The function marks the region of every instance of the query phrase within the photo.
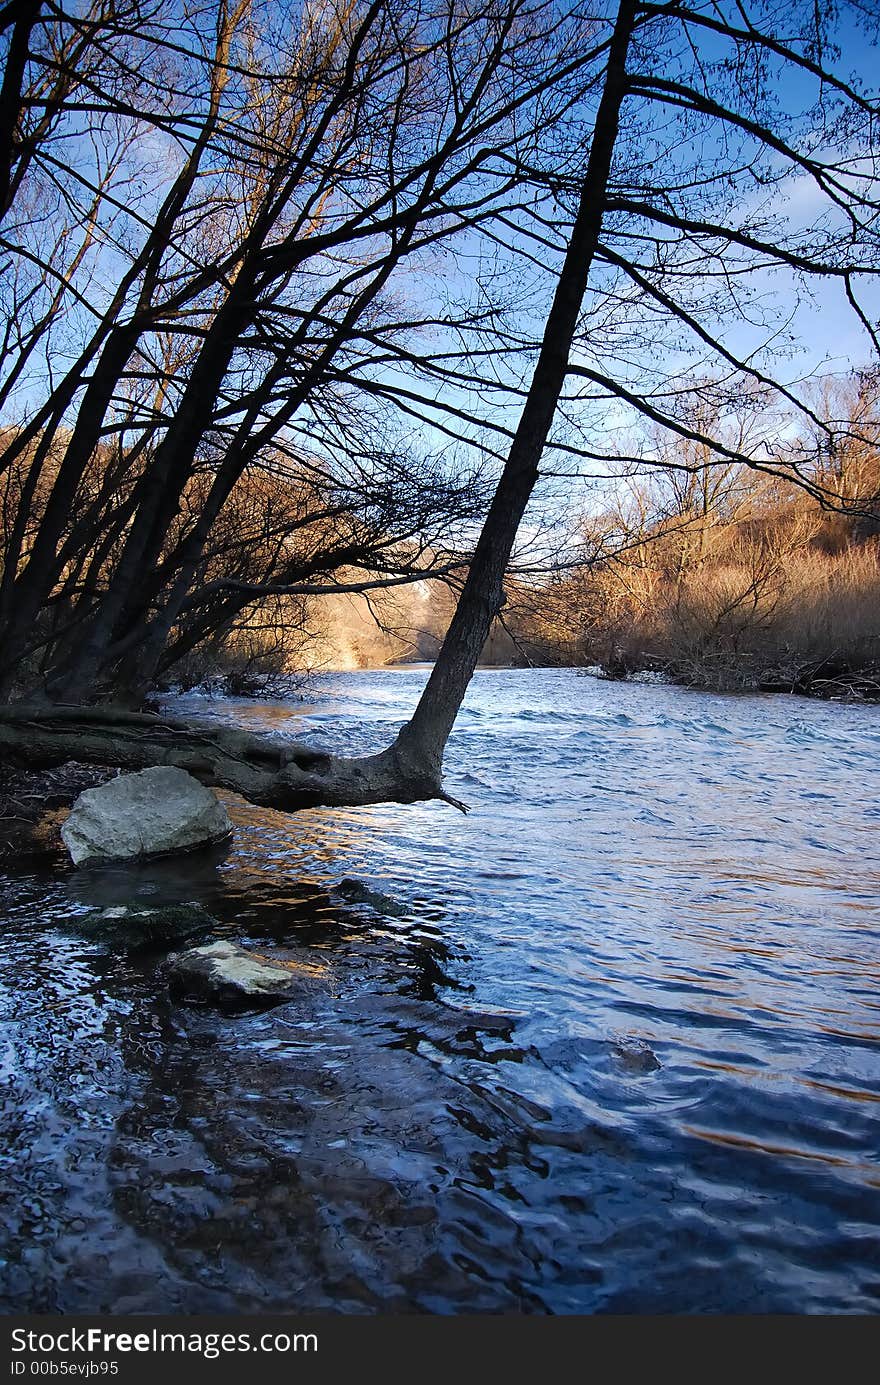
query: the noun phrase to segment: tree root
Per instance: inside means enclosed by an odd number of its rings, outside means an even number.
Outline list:
[[[443,791],[438,771],[399,739],[379,753],[361,757],[336,756],[295,741],[255,734],[227,727],[207,727],[175,719],[108,706],[93,707],[13,705],[0,709],[0,761],[32,767],[50,767],[72,760],[89,764],[112,765],[130,771],[158,765],[172,765],[186,770],[205,785],[229,789],[253,803],[287,812],[317,806],[340,807],[386,802],[410,803],[437,799],[467,812],[467,808]]]

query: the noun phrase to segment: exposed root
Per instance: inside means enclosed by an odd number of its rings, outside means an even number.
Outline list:
[[[388,801],[406,803],[437,799],[466,812],[466,806],[445,793],[433,763],[399,740],[380,753],[361,757],[339,757],[281,737],[259,736],[233,728],[197,725],[148,713],[137,713],[112,707],[55,707],[18,705],[0,709],[0,761],[31,767],[51,767],[73,760],[86,764],[113,765],[129,771],[164,764],[182,768],[206,785],[227,788],[254,803],[285,811],[320,806],[355,806]]]

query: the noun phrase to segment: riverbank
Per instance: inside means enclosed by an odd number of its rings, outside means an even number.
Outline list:
[[[58,857],[64,853],[60,832],[61,822],[75,799],[83,790],[104,782],[116,772],[114,768],[70,762],[51,769],[32,770],[0,764],[0,869],[22,859]]]
[[[837,702],[880,702],[880,664],[874,663],[858,666],[839,658],[825,658],[808,663],[758,668],[747,663],[734,667],[728,665],[722,670],[715,668],[700,675],[692,665],[683,666],[673,659],[654,658],[646,659],[631,658],[622,655],[591,667],[597,676],[612,681],[638,681],[663,682],[701,692],[778,693]]]
[[[780,693],[840,702],[880,701],[880,663],[872,662],[858,667],[843,659],[830,657],[799,664],[755,665],[749,662],[708,670],[701,676],[692,664],[684,665],[672,657],[634,655],[621,651],[600,662],[543,653],[543,663],[536,650],[534,659],[522,653],[516,658],[479,665],[480,669],[537,669],[570,668],[613,682],[666,683],[699,692]],[[432,665],[426,661],[402,660],[356,670],[330,668],[304,673],[264,675],[252,680],[229,679],[220,673],[184,690],[198,695],[260,701],[295,700],[308,703],[311,689],[323,678],[345,672],[368,673],[385,669],[412,670],[429,669]],[[167,685],[155,693],[156,698],[180,694],[184,689]]]

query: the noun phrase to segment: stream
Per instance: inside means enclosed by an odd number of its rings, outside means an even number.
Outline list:
[[[0,1303],[6,1312],[877,1313],[880,1286],[880,706],[826,704],[787,696],[719,696],[663,686],[605,682],[573,670],[479,670],[448,746],[446,788],[471,806],[466,817],[443,803],[277,814],[223,795],[237,828],[227,852],[104,870],[32,864],[0,877]],[[166,951],[90,935],[81,922],[93,908],[193,901],[218,920],[211,937],[229,937],[268,956],[307,949],[321,979],[297,1001],[258,1013],[233,1014],[172,999],[163,972]],[[410,714],[427,671],[414,667],[324,675],[306,695],[262,704],[189,695],[168,701],[175,713],[230,722],[353,753],[382,748]]]

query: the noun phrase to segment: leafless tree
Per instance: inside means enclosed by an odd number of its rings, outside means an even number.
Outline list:
[[[268,84],[229,121],[230,94],[251,89],[232,37],[250,12],[222,13],[211,55],[205,110],[188,138],[187,152],[126,272],[124,295],[105,310],[77,361],[10,443],[13,456],[35,449],[26,481],[44,465],[76,395],[79,410],[36,532],[8,556],[4,638],[17,659],[70,554],[60,540],[68,507],[104,432],[136,432],[148,453],[120,529],[125,539],[106,590],[46,683],[55,699],[80,701],[105,677],[111,686],[134,641],[154,659],[188,600],[210,530],[243,470],[271,443],[324,431],[341,398],[382,401],[503,463],[450,628],[419,705],[391,748],[357,761],[226,733],[212,735],[101,708],[8,708],[0,737],[37,758],[76,754],[142,764],[170,760],[278,807],[440,797],[444,745],[492,622],[504,603],[504,584],[521,521],[538,490],[598,470],[663,460],[642,442],[629,456],[634,422],[699,451],[695,468],[742,466],[797,483],[824,504],[864,511],[866,501],[816,471],[806,450],[745,447],[693,406],[695,377],[729,392],[765,391],[770,419],[783,406],[827,440],[854,434],[817,412],[803,383],[785,373],[784,331],[767,293],[786,280],[793,314],[815,285],[832,286],[863,332],[866,352],[878,347],[869,294],[880,270],[876,162],[877,94],[835,60],[832,26],[866,22],[865,45],[877,39],[867,10],[812,3],[777,7],[761,0],[622,1],[609,7],[450,6],[443,11],[383,5],[317,14]],[[495,245],[494,265],[482,259],[455,318],[403,302],[400,272],[453,244],[476,255]],[[209,457],[214,472],[206,501],[161,594],[142,610],[143,575],[155,571],[197,459]],[[193,340],[163,372],[159,405],[137,392],[139,379],[156,380],[156,343],[170,333]],[[524,274],[516,318],[493,295],[493,274]],[[202,158],[211,150],[210,197],[201,184]],[[191,260],[192,236],[216,252]],[[264,158],[266,129],[282,150]],[[88,510],[92,524],[108,503],[103,495]]]
[[[463,7],[450,0],[326,0],[296,16],[274,3],[245,0],[177,14],[103,1],[85,15],[46,6],[29,26],[30,58],[19,78],[18,161],[1,245],[9,260],[4,388],[11,417],[0,467],[15,476],[4,547],[0,607],[6,694],[25,687],[52,699],[137,698],[162,663],[182,616],[207,600],[197,587],[214,526],[245,473],[282,464],[326,490],[315,520],[348,488],[350,518],[369,504],[386,519],[381,543],[344,545],[344,517],[323,562],[265,573],[247,595],[322,580],[352,561],[387,581],[418,573],[418,552],[436,546],[438,526],[474,518],[474,498],[439,443],[414,455],[387,398],[393,376],[395,410],[452,376],[443,349],[416,359],[414,337],[461,335],[455,361],[467,359],[469,335],[488,315],[469,301],[454,313],[441,298],[453,243],[477,253],[495,224],[543,194],[515,171],[564,121],[596,43],[584,16],[532,0]],[[180,523],[195,476],[211,476],[189,526]],[[54,73],[51,119],[40,121]],[[101,581],[70,582],[85,567]],[[48,631],[41,612],[61,614]]]

